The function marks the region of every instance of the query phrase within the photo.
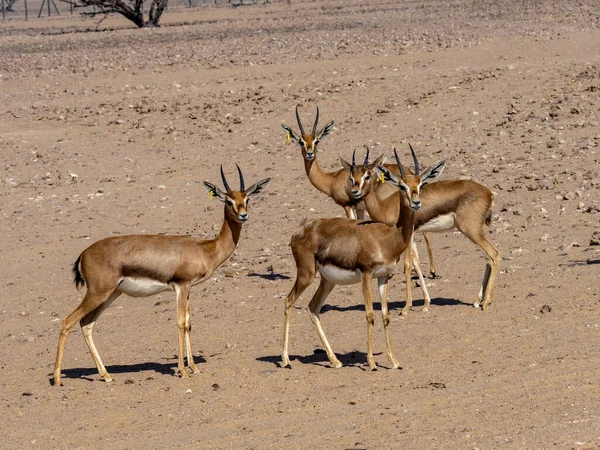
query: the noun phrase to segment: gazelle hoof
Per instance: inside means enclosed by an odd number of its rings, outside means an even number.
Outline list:
[[[332,361],[331,363],[333,368],[339,369],[344,365],[338,360],[336,361]]]

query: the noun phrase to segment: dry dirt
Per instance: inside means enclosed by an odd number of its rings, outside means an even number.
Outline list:
[[[593,2],[571,1],[316,1],[238,7],[211,7],[167,13],[160,29],[138,30],[118,18],[105,20],[95,33],[95,22],[80,17],[0,23],[1,274],[0,343],[2,448],[362,448],[443,449],[600,448],[600,255],[598,243],[600,224],[600,15]],[[305,309],[317,283],[300,298],[291,325],[292,370],[279,368],[284,301],[296,273],[288,241],[305,220],[342,215],[343,211],[307,182],[298,145],[286,142],[280,123],[296,126],[293,110],[298,103],[308,124],[318,104],[322,123],[334,119],[337,127],[321,143],[319,161],[326,170],[338,168],[338,159],[367,144],[378,154],[395,146],[406,159],[410,141],[426,167],[445,157],[444,179],[473,178],[495,193],[495,212],[488,236],[503,256],[494,301],[488,312],[473,309],[485,263],[483,253],[458,232],[432,235],[440,279],[428,281],[434,304],[425,314],[419,289],[410,315],[401,317],[405,285],[399,272],[391,281],[392,337],[403,370],[389,370],[380,318],[375,327],[376,372],[366,372],[366,326],[360,286],[337,287],[321,315],[326,332],[344,367],[331,369]],[[115,382],[101,382],[78,326],[70,333],[63,365],[64,387],[50,384],[60,323],[83,296],[73,287],[71,267],[80,252],[97,239],[136,232],[214,236],[222,221],[222,203],[210,201],[201,181],[220,183],[219,165],[223,163],[233,185],[237,161],[250,184],[269,175],[273,180],[267,193],[254,200],[237,251],[208,281],[192,290],[192,338],[201,372],[188,380],[174,377],[177,349],[174,293],[139,299],[123,296],[104,313],[95,329],[96,344]]]

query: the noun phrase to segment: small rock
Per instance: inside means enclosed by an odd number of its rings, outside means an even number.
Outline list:
[[[188,388],[185,392],[185,394],[191,394],[192,392],[192,390]]]
[[[134,380],[132,379],[126,379],[124,382],[124,384],[135,384]]]
[[[592,246],[599,246],[600,244],[600,230],[596,230],[593,234],[589,245]]]
[[[213,383],[215,384],[211,384],[213,385],[211,386],[214,391],[215,391],[219,389],[220,389],[220,385],[216,383]]]
[[[576,194],[572,192],[567,192],[567,193],[563,195],[563,199],[566,200],[574,200],[576,198]]]
[[[550,313],[552,310],[551,306],[547,305],[543,305],[540,310],[540,313]]]

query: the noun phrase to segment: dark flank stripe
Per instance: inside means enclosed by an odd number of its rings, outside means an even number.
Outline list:
[[[140,266],[133,266],[127,265],[122,268],[122,275],[126,277],[139,278],[146,278],[158,281],[165,283],[168,283],[172,278],[170,275],[160,271],[152,268]]]

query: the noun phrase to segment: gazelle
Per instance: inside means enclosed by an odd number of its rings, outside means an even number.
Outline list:
[[[346,186],[349,194],[355,201],[359,201],[360,208],[367,209],[362,198],[366,185],[365,183],[370,183],[374,170],[377,165],[382,165],[396,175],[400,175],[395,164],[385,164],[386,152],[381,156],[371,163],[369,163],[369,155],[370,151],[369,147],[365,145],[366,153],[365,159],[361,167],[355,164],[355,150],[353,154],[351,166],[342,162],[343,167],[350,173],[349,180]],[[381,182],[373,184],[373,189],[378,199],[383,199],[388,197],[393,194],[397,194],[397,190],[388,188],[393,186],[388,183]],[[430,263],[430,278],[434,279],[440,278],[436,273],[434,260],[430,242],[427,233],[423,232],[423,236],[425,240],[428,252]],[[419,277],[422,286],[424,286],[424,293],[428,296],[421,272],[419,264],[415,264],[415,269]],[[418,254],[413,254],[413,258],[418,258]],[[392,225],[391,221],[386,223]],[[406,170],[411,173],[409,169]]]
[[[381,178],[375,178],[375,182],[372,180],[375,175],[375,168],[381,165],[395,175],[400,175],[397,164],[384,164],[387,152],[382,155],[373,162],[369,164],[369,148],[365,146],[367,151],[365,159],[361,167],[355,164],[355,150],[352,156],[352,164],[345,168],[349,174],[349,179],[347,185],[347,189],[350,195],[356,200],[362,202],[364,193],[366,188],[372,186],[378,199],[380,195],[388,197],[392,194],[398,195],[397,189],[391,193],[383,188],[387,186],[392,186],[391,183],[384,183]],[[424,298],[424,306],[423,310],[427,311],[431,300],[423,275],[421,268],[419,257],[413,233],[413,241],[411,244],[411,256],[405,251],[405,264],[411,264],[407,258],[412,258],[412,264],[418,277]],[[411,301],[406,303],[402,311],[402,315],[406,315],[412,305],[412,295]],[[432,254],[427,236],[423,233],[425,237],[430,257],[430,263],[432,260]],[[443,160],[439,169],[440,173],[445,167],[445,162]],[[396,223],[385,222],[388,226],[392,226]],[[410,283],[410,275],[405,282]],[[412,153],[414,153],[413,147],[409,144]],[[408,173],[413,174],[407,168]],[[382,181],[378,184],[376,181]]]
[[[343,207],[348,218],[357,218],[360,214],[360,218],[364,218],[364,210],[357,212],[356,204],[360,202],[354,200],[348,193],[346,186],[348,179],[347,173],[343,168],[333,172],[325,172],[319,165],[317,161],[317,148],[320,141],[323,137],[330,133],[334,125],[333,120],[325,125],[321,130],[317,132],[317,128],[319,119],[319,108],[317,107],[315,120],[312,129],[310,133],[306,133],[302,124],[299,113],[299,107],[296,105],[296,116],[297,122],[300,132],[299,136],[288,126],[282,123],[282,128],[287,132],[287,136],[299,144],[304,161],[305,170],[308,177],[313,186],[331,198],[337,204]],[[349,164],[342,160],[342,165]]]
[[[74,325],[79,321],[85,339],[99,372],[107,383],[112,380],[97,351],[92,338],[92,329],[100,314],[123,293],[136,297],[145,297],[169,290],[175,291],[177,300],[178,343],[179,347],[177,372],[182,378],[190,376],[184,365],[184,347],[186,352],[188,366],[192,373],[197,373],[198,369],[194,362],[190,335],[191,329],[189,299],[190,288],[210,278],[215,270],[233,253],[239,241],[242,224],[248,220],[247,202],[250,196],[266,189],[271,179],[265,179],[245,189],[243,175],[238,165],[240,191],[230,190],[221,165],[221,175],[225,192],[205,180],[204,186],[211,196],[215,196],[224,202],[224,220],[218,236],[210,241],[187,236],[165,235],[132,235],[106,238],[91,245],[80,254],[73,267],[76,288],[87,285],[87,292],[79,306],[64,319],[60,333],[53,376],[55,385],[61,385],[61,367],[67,336]]]
[[[483,311],[488,308],[492,300],[494,284],[499,268],[499,253],[485,235],[485,225],[490,225],[493,205],[493,194],[485,186],[470,180],[444,180],[424,186],[421,192],[422,207],[415,215],[415,231],[423,233],[428,232],[442,232],[457,229],[483,250],[487,257],[486,267],[478,299],[473,306],[478,309],[481,303]],[[398,216],[402,214],[397,193],[384,199],[378,198],[373,175],[373,167],[369,165],[365,175],[365,181],[353,195],[362,199],[372,220],[392,225],[398,221]],[[404,314],[413,305],[410,298],[403,311]],[[426,295],[424,310],[429,306],[430,300]],[[415,266],[419,264],[418,254],[414,261]],[[417,254],[416,246],[413,246],[413,255]]]
[[[389,314],[387,304],[387,286],[389,277],[402,254],[411,243],[416,212],[421,206],[420,193],[421,187],[437,179],[441,174],[443,163],[439,163],[419,176],[419,167],[416,155],[412,152],[416,168],[415,175],[406,174],[394,150],[401,176],[397,177],[384,167],[377,167],[400,191],[398,199],[401,214],[393,227],[377,222],[363,222],[346,218],[319,219],[310,223],[291,238],[291,245],[297,271],[296,281],[286,299],[284,318],[282,367],[290,366],[288,350],[290,315],[294,303],[315,278],[316,270],[320,272],[320,284],[309,305],[310,315],[331,364],[338,369],[342,364],[335,355],[326,337],[320,322],[319,313],[326,299],[336,284],[348,285],[362,283],[367,323],[368,353],[368,363],[371,370],[376,369],[372,344],[372,330],[374,319],[371,291],[372,278],[377,278],[381,303],[383,323],[385,327],[388,359],[395,370],[399,365],[392,352],[389,328]],[[405,273],[410,274],[410,265],[405,264]],[[407,299],[410,295],[411,285],[407,284]]]

